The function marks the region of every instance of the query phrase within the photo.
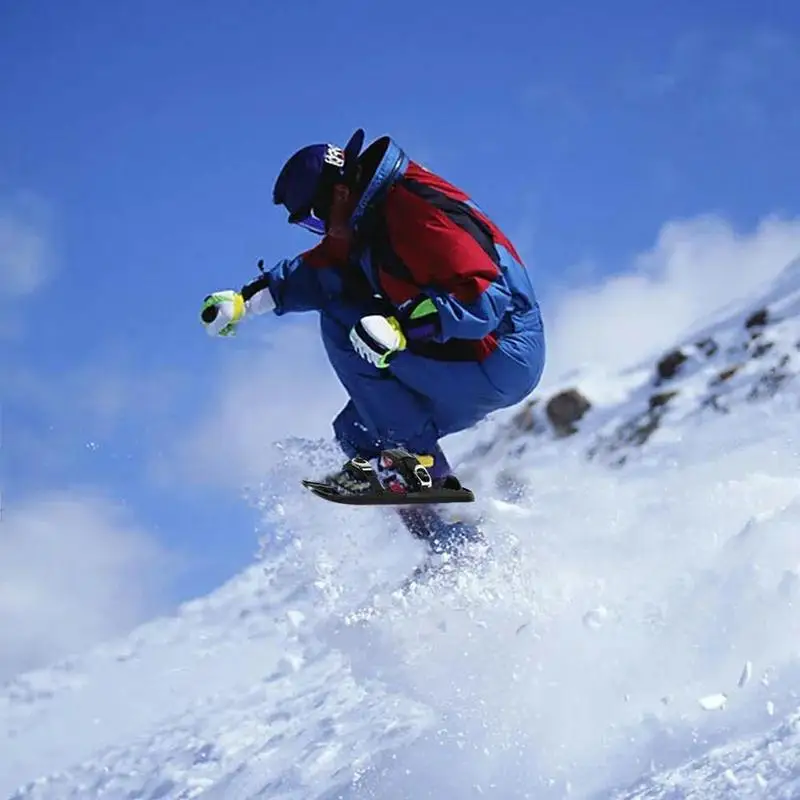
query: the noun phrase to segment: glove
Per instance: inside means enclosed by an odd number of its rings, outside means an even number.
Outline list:
[[[376,315],[362,317],[350,331],[350,341],[356,353],[364,359],[380,369],[386,368],[394,355],[406,348],[406,338],[399,323],[396,318]]]
[[[242,295],[238,292],[231,290],[224,290],[208,295],[205,299],[201,312],[201,319],[209,336],[230,336],[235,335],[237,325],[244,317],[246,313],[246,306]]]

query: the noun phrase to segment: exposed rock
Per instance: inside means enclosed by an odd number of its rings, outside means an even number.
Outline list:
[[[620,443],[637,446],[640,446],[647,442],[652,435],[658,428],[663,412],[663,408],[658,408],[650,409],[646,412],[634,418],[620,428],[617,434]]]
[[[695,346],[702,354],[708,357],[715,355],[718,350],[718,346],[715,340],[709,337],[696,342]]]
[[[587,455],[592,459],[599,455],[608,458],[612,466],[624,466],[628,456],[621,452],[628,448],[643,446],[658,428],[662,419],[666,413],[668,401],[678,393],[672,392],[653,396],[655,400],[655,405],[652,397],[648,409],[625,422],[610,436],[597,442]],[[617,458],[611,459],[612,455]]]
[[[769,398],[775,395],[782,386],[789,379],[789,375],[774,368],[763,375],[755,384],[747,396],[748,401],[755,401]]]
[[[652,409],[658,408],[664,406],[679,393],[677,391],[667,391],[652,395],[649,399],[649,408]]]
[[[755,358],[759,358],[769,351],[774,345],[774,343],[769,341],[757,340],[753,347],[750,350],[751,357]]]
[[[741,368],[743,364],[736,364],[723,370],[711,381],[711,385],[717,385],[729,381]]]
[[[768,324],[769,320],[769,313],[767,308],[762,308],[752,313],[746,320],[744,324],[745,328],[752,331],[754,329],[762,328]]]
[[[660,380],[668,380],[675,376],[681,366],[688,358],[679,348],[666,354],[657,364],[657,373]]]
[[[513,425],[521,432],[538,432],[543,428],[543,424],[537,417],[534,410],[539,403],[539,399],[532,399],[527,402],[520,411],[513,416],[512,421]]]
[[[786,368],[788,366],[791,359],[789,355],[784,355],[778,363],[762,375],[752,388],[746,398],[750,401],[755,401],[769,398],[775,395],[786,382],[791,379],[792,375]]]
[[[590,401],[576,389],[570,389],[559,393],[551,398],[546,405],[546,414],[556,434],[561,437],[568,436],[577,432],[576,424],[586,413],[591,407]]]

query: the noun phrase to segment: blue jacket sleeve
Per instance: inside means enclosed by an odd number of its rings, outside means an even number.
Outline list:
[[[320,310],[337,295],[341,293],[341,281],[332,267],[340,256],[337,243],[324,239],[318,246],[291,259],[282,260],[255,280],[243,287],[242,293],[245,300],[267,287],[275,304],[274,314],[281,315],[292,312]]]
[[[280,261],[265,274],[264,278],[275,303],[275,314],[281,315],[286,313],[318,310],[325,305],[328,295],[321,282],[321,270],[306,263],[305,257],[301,255],[294,258]]]
[[[406,334],[410,339],[435,341],[442,343],[452,338],[465,339],[481,339],[497,329],[502,319],[512,304],[512,293],[503,272],[498,271],[493,280],[482,287],[482,291],[472,299],[459,299],[454,293],[433,287],[424,288],[421,294],[400,306],[398,316]]]
[[[452,294],[444,292],[429,293],[438,312],[439,330],[433,339],[443,342],[451,338],[474,339],[481,339],[496,330],[511,304],[511,293],[501,272],[476,299],[470,302],[461,301]]]

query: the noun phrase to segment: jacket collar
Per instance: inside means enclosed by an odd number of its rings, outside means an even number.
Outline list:
[[[368,169],[370,162],[377,158],[378,162],[349,220],[349,226],[353,232],[357,231],[369,207],[377,202],[398,178],[404,174],[408,166],[409,160],[403,150],[389,137],[383,137],[368,147],[360,157],[364,164]]]

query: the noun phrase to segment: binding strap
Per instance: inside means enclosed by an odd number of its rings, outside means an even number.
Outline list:
[[[432,488],[433,481],[428,469],[421,463],[418,457],[402,449],[389,449],[382,451],[379,462],[381,467],[394,470],[403,480],[410,491],[418,491]]]

